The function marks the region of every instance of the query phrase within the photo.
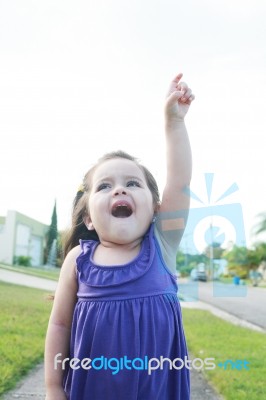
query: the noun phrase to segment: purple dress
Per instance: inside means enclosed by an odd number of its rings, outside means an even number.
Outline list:
[[[159,245],[154,233],[154,224],[152,223],[142,242],[141,249],[137,257],[126,265],[112,266],[101,266],[93,263],[93,254],[99,242],[93,241],[81,241],[82,252],[77,259],[78,282],[79,286],[73,320],[71,338],[70,359],[77,358],[74,368],[68,367],[65,372],[64,385],[69,400],[189,400],[190,396],[189,371],[186,367],[180,368],[182,361],[176,360],[170,369],[171,362],[177,358],[184,360],[187,355],[187,349],[182,324],[181,310],[177,295],[176,278],[165,265]],[[162,358],[171,359],[163,362]]]

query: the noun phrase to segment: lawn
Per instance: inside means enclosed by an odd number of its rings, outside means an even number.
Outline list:
[[[253,400],[266,399],[266,387],[265,383],[266,369],[266,335],[240,327],[233,325],[214,316],[207,311],[200,310],[182,309],[185,332],[187,339],[189,352],[193,353],[193,358],[215,358],[216,369],[210,370],[203,370],[204,374],[218,390],[226,400]],[[226,367],[218,366],[218,363],[223,363],[227,360],[242,360],[242,369],[233,368],[229,362]],[[244,360],[250,362],[246,366],[250,369],[244,369]],[[241,366],[240,361],[237,365]]]
[[[39,277],[53,280],[57,281],[59,276],[60,270],[59,268],[51,268],[47,269],[39,267],[39,268],[30,267],[18,266],[12,266],[4,264],[0,264],[0,268],[2,268],[11,271],[18,272],[30,275]]]
[[[12,388],[22,376],[36,364],[43,359],[44,347],[44,342],[49,316],[51,310],[52,302],[47,299],[47,292],[40,290],[0,282],[0,302],[1,306],[0,323],[0,396],[7,390]]]

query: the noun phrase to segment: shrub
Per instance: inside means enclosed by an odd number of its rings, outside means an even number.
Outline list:
[[[14,264],[24,266],[31,266],[31,257],[27,256],[15,256],[14,259]]]

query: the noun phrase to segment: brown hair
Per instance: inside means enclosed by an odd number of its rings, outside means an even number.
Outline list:
[[[91,183],[93,174],[98,166],[104,162],[110,160],[117,158],[123,158],[135,162],[137,166],[141,169],[145,177],[147,185],[151,192],[155,209],[159,205],[160,201],[158,186],[155,179],[149,170],[138,161],[138,159],[121,150],[108,153],[101,157],[98,161],[85,175],[83,181],[83,187],[77,193],[73,202],[72,221],[71,227],[67,233],[64,242],[63,248],[64,252],[64,257],[73,248],[79,244],[79,240],[100,240],[95,230],[92,231],[88,230],[84,222],[84,217],[88,216],[88,207],[87,209],[88,198],[91,188]]]

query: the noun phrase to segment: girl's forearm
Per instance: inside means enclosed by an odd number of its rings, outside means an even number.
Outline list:
[[[167,158],[167,181],[174,182],[177,187],[181,187],[188,186],[190,183],[192,171],[192,160],[190,143],[185,123],[183,119],[174,118],[170,119],[167,119],[165,125],[166,144]]]
[[[66,366],[62,361],[69,356],[70,329],[63,325],[50,322],[48,327],[45,345],[45,382],[47,390],[63,386],[63,377]]]

